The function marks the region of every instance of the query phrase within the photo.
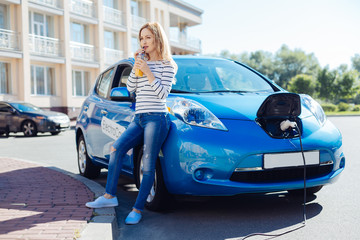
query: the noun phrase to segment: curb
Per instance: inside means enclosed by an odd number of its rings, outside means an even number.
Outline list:
[[[115,209],[114,207],[108,207],[110,208],[94,209],[93,216],[91,220],[86,226],[80,234],[82,236],[77,240],[100,240],[98,239],[107,240],[116,240],[119,234],[117,221]],[[89,188],[94,194],[96,198],[102,195],[105,191],[104,187],[97,183],[91,180],[76,174],[68,172],[62,169],[55,167],[47,167],[50,169],[60,172],[73,178],[81,182]]]

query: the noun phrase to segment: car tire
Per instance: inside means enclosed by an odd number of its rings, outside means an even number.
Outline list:
[[[322,186],[311,187],[306,189],[306,194],[308,195],[312,195],[318,192],[322,189],[323,186],[321,185]],[[294,190],[288,190],[288,193],[294,195],[303,195],[304,191],[303,189],[296,189]]]
[[[89,156],[88,155],[85,142],[83,135],[81,135],[78,140],[77,146],[77,150],[78,166],[80,175],[90,179],[94,179],[98,177],[99,176],[101,172],[101,168],[93,164]]]
[[[153,186],[147,199],[145,206],[148,209],[152,211],[160,211],[166,209],[170,206],[173,201],[173,196],[168,192],[164,182],[163,177],[161,165],[159,159],[156,163],[155,179]],[[142,178],[142,170],[143,166],[142,159],[143,152],[142,147],[137,155],[137,159],[135,169],[135,179],[137,188],[140,189],[140,185]]]
[[[29,137],[33,137],[37,135],[37,127],[35,123],[36,122],[34,122],[30,120],[27,120],[23,122],[21,127],[22,131],[24,134],[24,136]]]

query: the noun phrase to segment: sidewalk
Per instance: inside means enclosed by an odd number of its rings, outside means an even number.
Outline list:
[[[93,210],[85,207],[85,203],[92,200],[103,192],[103,188],[98,184],[94,182],[77,175],[69,173],[59,169],[52,169],[40,166],[33,163],[7,158],[0,158],[0,240],[7,240],[22,239],[26,240],[43,239],[49,240],[54,239],[113,239],[114,231],[118,228],[114,223],[114,218],[116,223],[115,212],[113,208],[104,209],[93,213]]]

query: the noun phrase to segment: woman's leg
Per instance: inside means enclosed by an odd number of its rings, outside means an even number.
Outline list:
[[[144,123],[144,147],[142,159],[143,163],[143,178],[140,187],[136,202],[134,206],[134,210],[142,211],[144,208],[146,200],[149,194],[152,187],[154,181],[155,171],[156,162],[161,148],[163,143],[167,136],[170,124],[170,121],[168,116],[164,114],[154,114],[146,117]]]
[[[143,139],[143,128],[138,125],[134,120],[125,131],[115,142],[111,148],[107,179],[106,188],[106,193],[112,196],[116,196],[117,185],[121,169],[122,169],[122,159],[125,154],[132,148],[141,143]]]

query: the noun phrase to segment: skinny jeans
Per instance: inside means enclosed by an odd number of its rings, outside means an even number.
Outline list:
[[[143,113],[135,114],[135,118],[121,136],[114,142],[113,146],[116,150],[111,152],[110,155],[106,187],[106,193],[114,196],[116,195],[118,179],[122,168],[122,160],[127,152],[132,148],[142,143],[143,143],[143,153],[142,157],[143,165],[143,177],[140,186],[139,192],[135,203],[134,208],[140,211],[144,209],[146,201],[154,182],[156,162],[162,145],[166,138],[170,127],[170,121],[169,114],[164,112],[151,112],[147,113]]]

